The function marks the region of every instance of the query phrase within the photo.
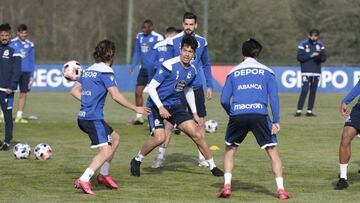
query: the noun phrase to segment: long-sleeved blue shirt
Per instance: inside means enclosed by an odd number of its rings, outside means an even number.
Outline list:
[[[147,70],[149,70],[148,75],[149,73],[149,83],[157,71],[157,69],[161,67],[163,62],[170,57],[168,56],[169,54],[167,50],[167,45],[169,38],[167,38],[155,44],[152,51],[152,56],[153,65]]]
[[[305,39],[299,43],[297,53],[297,59],[300,63],[301,69],[301,71],[303,75],[309,75],[320,76],[321,72],[321,63],[325,62],[326,60],[325,46],[323,44],[320,40],[314,41],[309,40],[311,39]],[[319,56],[315,57],[311,57],[311,56],[314,52],[318,52]]]
[[[221,104],[229,116],[234,116],[244,114],[257,114],[268,115],[268,103],[270,100],[270,104],[274,123],[279,123],[280,119],[279,112],[279,101],[278,92],[275,75],[271,69],[251,58],[247,57],[242,63],[232,69],[228,75],[221,95]]]
[[[9,46],[13,48],[18,53],[20,53],[22,59],[21,62],[21,71],[24,72],[28,72],[33,74],[35,69],[35,52],[34,45],[31,41],[27,40],[23,41],[16,37],[10,41]]]
[[[355,98],[356,97],[360,94],[360,79],[358,82],[347,95],[343,100],[343,104],[344,103],[347,105],[352,102]],[[360,103],[360,97],[358,100],[358,103]]]
[[[20,53],[17,53],[14,49],[7,45],[0,44],[0,87],[3,88],[8,88],[16,91],[21,71],[20,69],[21,67],[21,62]]]
[[[158,42],[163,40],[163,36],[159,34],[154,31],[153,30],[150,34],[146,35],[145,36],[143,32],[138,33],[136,37],[136,39],[134,51],[132,60],[132,64],[131,64],[133,68],[137,66],[140,57],[141,63],[141,68],[149,68],[152,66],[153,62],[151,58],[152,50],[154,45]]]
[[[203,70],[205,76],[206,82],[206,86],[209,88],[213,88],[213,79],[212,75],[210,59],[208,53],[208,45],[206,39],[196,34],[193,34],[194,38],[195,37],[199,44],[196,50],[196,53],[195,58],[192,62],[196,69],[199,74],[201,70],[202,72]],[[180,54],[180,50],[181,42],[185,34],[186,33],[182,32],[169,39],[168,44],[168,53],[169,51],[168,57],[172,57],[179,56]],[[201,78],[202,77],[196,77],[195,82],[194,80],[193,87],[194,89],[198,89],[203,87],[203,82]]]

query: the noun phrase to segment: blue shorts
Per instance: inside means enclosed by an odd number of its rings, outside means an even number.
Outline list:
[[[111,145],[111,135],[113,131],[112,127],[107,124],[104,120],[86,120],[78,119],[78,125],[80,129],[88,135],[91,141],[91,148],[97,148],[102,146]]]
[[[180,125],[182,122],[193,119],[192,115],[187,112],[185,106],[180,104],[181,105],[168,106],[164,106],[168,111],[171,115],[169,119],[165,119],[168,121],[173,125]],[[152,134],[155,129],[164,128],[164,118],[161,117],[159,111],[157,107],[151,107],[151,112],[148,117],[149,126],[151,134]]]
[[[246,136],[249,131],[253,133],[255,137],[257,142],[262,149],[272,146],[277,146],[277,140],[276,135],[271,135],[271,128],[272,124],[268,116],[259,114],[242,114],[244,115],[230,116],[229,121],[227,128],[225,137],[225,141],[226,145],[234,147],[238,147],[242,143]]]
[[[30,83],[31,74],[33,73],[27,72],[22,72],[19,79],[19,88],[21,93],[26,93],[30,91],[31,87],[29,83]]]
[[[148,69],[144,67],[142,67],[141,69],[140,67],[139,73],[137,78],[137,82],[136,86],[146,86],[148,83],[149,76],[148,73]]]

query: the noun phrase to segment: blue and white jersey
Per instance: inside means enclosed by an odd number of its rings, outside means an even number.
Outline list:
[[[117,87],[117,85],[114,74],[113,69],[104,63],[95,63],[84,71],[78,81],[81,85],[82,89],[81,96],[81,108],[78,114],[78,118],[84,120],[99,120],[103,119],[103,109],[105,102],[108,90],[107,89],[114,86]]]
[[[203,70],[205,76],[206,82],[206,86],[209,88],[213,88],[213,80],[211,68],[210,59],[208,53],[208,45],[206,39],[196,34],[192,34],[196,39],[198,42],[198,46],[196,50],[196,53],[195,58],[192,62],[196,69],[199,74],[201,70],[202,72]],[[180,54],[180,52],[181,42],[186,33],[182,32],[172,37],[168,42],[168,47],[169,57],[173,57],[181,55]],[[201,78],[202,77],[197,77],[194,82],[193,87],[195,89],[202,88],[203,86],[203,82]]]
[[[172,106],[182,104],[181,97],[186,87],[191,87],[196,77],[197,73],[195,68],[192,64],[188,67],[185,67],[181,64],[179,56],[168,60],[164,62],[160,68],[157,71],[153,79],[157,81],[160,85],[158,86],[156,90],[158,94],[160,100],[164,106]],[[147,107],[156,107],[155,104],[149,96],[147,103]]]
[[[35,52],[34,45],[31,41],[27,40],[23,41],[16,37],[10,41],[9,46],[13,48],[16,52],[20,53],[22,59],[21,62],[21,70],[22,72],[26,72],[33,73],[35,69]]]
[[[161,66],[164,61],[170,58],[169,53],[167,50],[167,46],[169,39],[170,38],[167,38],[155,44],[153,48],[152,57],[153,64],[149,69],[149,82],[150,82],[156,72],[157,69]]]
[[[351,103],[355,98],[356,97],[360,94],[360,79],[357,84],[353,87],[346,97],[344,98],[342,102],[346,104],[347,105]],[[360,102],[360,98],[359,98],[357,103],[359,104]]]
[[[141,32],[137,34],[136,39],[134,51],[132,61],[132,67],[133,67],[137,66],[140,56],[141,64],[141,68],[149,68],[152,66],[153,62],[151,59],[152,50],[154,45],[158,42],[163,40],[163,36],[159,34],[154,31],[153,30],[150,34],[146,35],[145,35]]]
[[[228,115],[233,116],[243,114],[257,114],[268,115],[268,102],[270,99],[270,104],[274,123],[279,123],[280,118],[279,115],[279,101],[278,92],[275,75],[271,69],[251,58],[247,57],[242,63],[232,69],[228,75],[221,95],[221,104],[228,114]]]

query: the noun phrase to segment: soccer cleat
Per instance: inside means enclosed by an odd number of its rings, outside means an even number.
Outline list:
[[[141,117],[137,117],[139,118],[135,118],[133,122],[133,125],[143,125],[144,121],[145,120]]]
[[[312,113],[308,112],[306,114],[307,117],[316,117],[316,115],[311,112]]]
[[[284,190],[286,189],[278,189],[277,193],[279,201],[280,200],[284,200],[289,199],[292,197],[288,194],[289,193]]]
[[[296,112],[294,115],[294,117],[300,117],[302,115],[301,112]]]
[[[99,174],[97,177],[97,179],[98,183],[104,185],[109,188],[112,189],[118,189],[118,184],[114,181],[110,175],[105,175]]]
[[[29,121],[25,119],[21,116],[17,116],[15,119],[15,123],[21,123],[25,124],[29,123]]]
[[[174,134],[178,134],[177,135],[181,134],[181,131],[179,129],[175,128],[173,130]]]
[[[135,176],[139,177],[140,175],[140,166],[141,162],[136,160],[135,159],[134,157],[131,161],[130,166],[131,175],[134,176]]]
[[[226,198],[230,197],[232,192],[231,189],[231,184],[226,184],[221,188],[220,189],[217,195],[218,198]]]
[[[217,177],[220,177],[224,176],[224,172],[218,168],[216,167],[214,167],[211,171],[212,174]]]
[[[208,162],[204,159],[199,159],[198,162],[198,166],[201,167],[209,167],[209,166]]]
[[[335,190],[342,190],[346,189],[349,185],[346,179],[342,178],[340,178],[335,187]]]
[[[152,168],[156,169],[157,168],[163,167],[164,165],[164,163],[165,159],[155,158],[154,162],[152,166]]]
[[[86,194],[95,195],[95,192],[92,191],[92,187],[90,182],[89,181],[87,182],[79,180],[81,179],[76,179],[74,183],[74,188],[79,189],[80,189]]]
[[[1,146],[0,151],[8,151],[10,149],[10,145],[4,142],[2,145],[2,148]]]

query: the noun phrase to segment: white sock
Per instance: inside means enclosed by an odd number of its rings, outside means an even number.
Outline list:
[[[136,113],[136,118],[141,118],[142,116],[142,114]]]
[[[109,171],[110,163],[107,161],[105,162],[104,163],[101,167],[100,170],[100,174],[105,175],[109,175]]]
[[[301,113],[303,111],[301,110],[297,110],[296,113]]]
[[[90,181],[91,177],[94,175],[94,171],[89,168],[88,167],[80,178],[81,181],[85,181],[86,182]]]
[[[215,166],[216,168],[215,162],[214,164],[214,159],[212,158],[208,160],[205,160],[208,162],[210,170],[212,170]]]
[[[348,164],[339,164],[340,166],[340,178],[343,178],[347,180],[347,170]]]
[[[199,156],[199,160],[205,160],[205,158],[201,152],[199,151],[201,150],[198,150]]]
[[[139,151],[135,158],[136,161],[140,161],[141,162],[144,157],[141,153],[140,151]]]
[[[17,117],[22,117],[23,113],[23,111],[17,111]]]
[[[224,177],[225,181],[224,184],[231,184],[232,174],[230,173],[224,173]]]
[[[284,177],[278,177],[276,178],[275,178],[278,191],[280,189],[284,189],[283,178]]]
[[[157,158],[160,159],[164,159],[165,153],[166,152],[166,148],[160,147],[159,148],[159,152]]]

